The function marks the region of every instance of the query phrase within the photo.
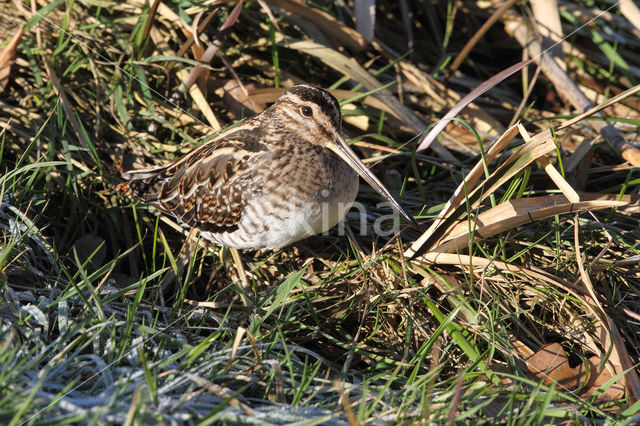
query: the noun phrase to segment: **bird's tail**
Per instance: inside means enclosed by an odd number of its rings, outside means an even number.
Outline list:
[[[167,169],[165,165],[161,167],[157,167],[132,170],[122,173],[122,177],[127,181],[117,185],[115,189],[119,193],[140,198],[144,200],[148,198],[148,196],[156,192],[154,187],[158,184],[158,176]]]

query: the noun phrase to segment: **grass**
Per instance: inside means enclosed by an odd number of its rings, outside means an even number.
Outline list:
[[[230,262],[222,262],[220,250],[197,244],[192,257],[184,257],[185,234],[151,209],[117,193],[120,171],[136,164],[162,164],[175,159],[215,133],[190,95],[168,100],[179,83],[175,72],[192,67],[195,47],[180,56],[176,54],[189,35],[167,17],[166,6],[190,27],[199,13],[212,11],[198,2],[165,3],[154,12],[149,4],[38,2],[39,19],[26,4],[0,3],[0,40],[9,40],[22,23],[28,23],[5,91],[0,94],[0,339],[0,422],[4,424],[138,423],[471,423],[536,424],[566,421],[577,423],[633,423],[640,409],[630,384],[618,375],[597,385],[586,383],[571,387],[536,375],[528,354],[542,354],[545,343],[561,343],[574,369],[596,356],[603,365],[613,361],[611,340],[623,346],[624,369],[638,369],[639,296],[637,199],[624,206],[547,217],[515,226],[488,238],[470,239],[456,259],[411,260],[402,254],[423,232],[408,229],[399,239],[359,235],[360,219],[350,216],[348,235],[319,235],[277,251],[241,254],[251,286],[243,289]],[[239,20],[225,36],[217,32],[233,8],[223,4],[201,37],[206,47],[218,36],[226,64],[217,55],[200,87],[223,129],[243,117],[223,95],[228,81],[269,88],[305,81],[354,92],[345,99],[357,107],[347,115],[368,120],[362,129],[347,122],[344,129],[369,164],[427,228],[475,163],[484,161],[482,175],[492,173],[524,144],[516,138],[494,161],[480,156],[476,136],[462,125],[451,124],[442,143],[456,160],[443,160],[435,150],[415,152],[419,136],[412,123],[438,119],[450,107],[446,92],[421,86],[431,72],[445,73],[452,57],[492,11],[470,4],[411,3],[413,50],[406,49],[410,31],[394,16],[400,6],[378,2],[376,36],[385,43],[334,49],[362,66],[362,81],[344,76],[341,63],[324,62],[296,39],[331,44],[341,28],[320,31],[310,23],[319,18],[317,5],[295,9],[275,27],[256,3],[243,4]],[[638,173],[603,142],[594,146],[580,167],[567,167],[578,145],[594,135],[584,124],[555,135],[552,161],[576,190],[624,196],[638,194]],[[566,61],[575,80],[592,78],[599,94],[615,93],[630,87],[629,66],[639,66],[624,18],[617,15],[613,24],[600,20],[569,40],[582,52],[592,52],[608,25],[614,25],[624,41],[598,44],[611,66],[577,55]],[[534,157],[531,162],[508,176],[486,177],[502,183],[496,191],[463,198],[462,223],[474,232],[481,223],[475,214],[505,202],[558,193]],[[496,23],[449,81],[448,88],[462,93],[520,59],[522,50]],[[524,93],[515,77],[476,100],[483,113],[463,113],[465,123],[472,123],[489,147],[513,116]],[[553,87],[541,76],[520,118],[531,134],[561,124],[573,110],[551,96]],[[631,139],[639,121],[637,98],[631,97],[605,113],[628,120],[622,134]],[[366,205],[369,223],[388,212],[372,189],[362,185],[358,200]],[[352,24],[346,9],[330,3],[323,10]],[[608,398],[599,393],[621,385],[624,394]],[[601,311],[610,316],[619,336],[605,326]],[[572,9],[562,9],[565,23],[574,25]],[[161,38],[173,53],[160,49]],[[374,76],[381,86],[368,87]],[[384,98],[383,83],[393,99]]]

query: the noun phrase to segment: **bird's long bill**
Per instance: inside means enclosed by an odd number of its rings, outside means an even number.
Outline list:
[[[393,208],[397,211],[411,224],[417,228],[419,228],[418,224],[413,218],[393,197],[378,179],[357,156],[349,146],[343,136],[339,135],[335,142],[330,143],[328,147],[347,163],[351,167],[372,187],[391,204]]]

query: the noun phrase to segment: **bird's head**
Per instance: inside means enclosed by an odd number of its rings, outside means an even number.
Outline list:
[[[326,90],[309,85],[298,85],[289,89],[281,96],[273,107],[282,118],[298,128],[304,135],[303,139],[313,144],[321,146],[334,152],[353,169],[370,185],[392,205],[411,224],[418,227],[415,221],[399,204],[373,173],[366,167],[349,146],[341,132],[341,124],[342,118],[339,104],[336,98]]]

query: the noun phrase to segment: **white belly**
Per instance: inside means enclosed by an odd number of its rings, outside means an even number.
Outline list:
[[[347,202],[330,202],[310,205],[302,209],[297,209],[290,212],[284,222],[278,218],[267,216],[266,224],[268,230],[263,233],[260,237],[265,248],[273,249],[283,247],[295,242],[313,235],[327,231],[335,226],[346,214],[353,204],[353,199]]]
[[[283,247],[310,236],[327,231],[337,224],[346,214],[351,207],[357,194],[358,186],[358,180],[356,176],[352,181],[339,191],[323,200],[308,202],[290,200],[286,208],[276,206],[261,197],[253,199],[246,208],[237,230],[227,233],[217,233],[201,232],[202,237],[219,245],[241,249],[257,249],[261,248],[276,249]]]

